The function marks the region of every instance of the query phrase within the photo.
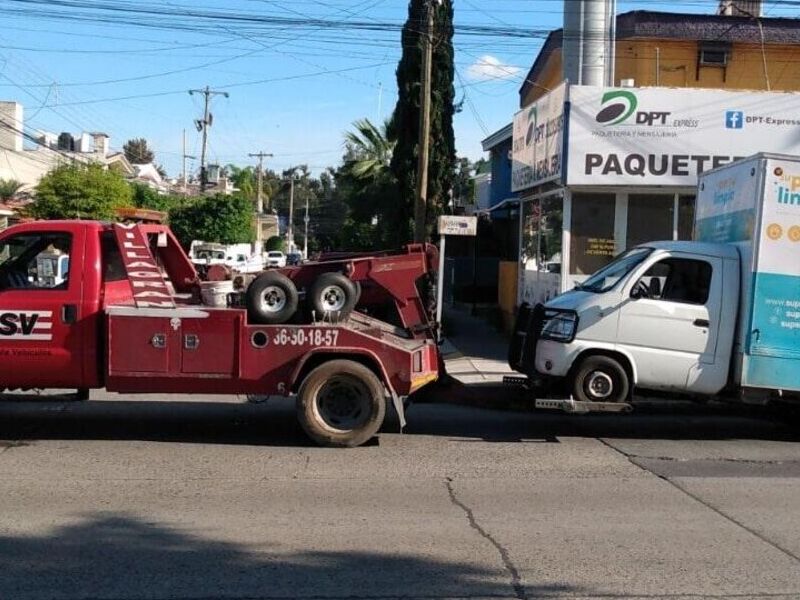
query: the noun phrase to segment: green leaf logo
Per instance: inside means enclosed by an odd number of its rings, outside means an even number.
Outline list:
[[[537,105],[535,105],[528,111],[528,128],[526,133],[525,142],[526,146],[530,145],[533,139],[534,135],[538,122],[538,114]]]
[[[621,90],[607,92],[603,95],[601,103],[601,109],[596,116],[596,121],[604,125],[615,125],[621,123],[630,117],[634,112],[638,105],[638,100],[633,92]]]

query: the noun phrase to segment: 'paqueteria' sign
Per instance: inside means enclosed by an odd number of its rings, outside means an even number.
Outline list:
[[[568,158],[567,185],[663,185],[695,187],[700,173],[758,152],[793,153],[800,151],[800,94],[756,92],[736,92],[702,89],[653,88],[606,88],[587,86],[569,86]]]
[[[162,273],[151,253],[145,236],[137,225],[115,224],[114,229],[128,278],[131,284],[135,305],[139,308],[175,308],[174,299],[165,281]]]

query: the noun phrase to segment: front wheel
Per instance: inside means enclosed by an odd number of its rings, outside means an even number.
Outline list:
[[[573,382],[573,395],[577,400],[587,402],[625,402],[628,398],[630,387],[628,374],[619,362],[611,357],[603,356],[589,356],[582,361],[577,370]]]
[[[310,438],[320,445],[334,447],[356,447],[371,439],[377,432],[384,421],[386,408],[386,398],[382,383],[372,371],[360,363],[348,360],[332,360],[312,370],[301,385],[297,400],[297,414],[301,425]]]

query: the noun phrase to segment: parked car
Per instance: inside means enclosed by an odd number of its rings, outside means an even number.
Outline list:
[[[303,260],[302,254],[298,253],[289,253],[286,257],[286,266],[296,266],[302,264]]]
[[[287,266],[287,256],[281,251],[270,251],[266,255],[265,267],[274,267],[281,268]]]

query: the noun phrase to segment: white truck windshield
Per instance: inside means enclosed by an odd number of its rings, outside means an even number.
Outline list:
[[[611,289],[641,263],[652,252],[652,248],[644,248],[638,247],[627,251],[622,254],[613,261],[595,273],[581,285],[576,286],[576,289],[599,293],[605,292]]]

